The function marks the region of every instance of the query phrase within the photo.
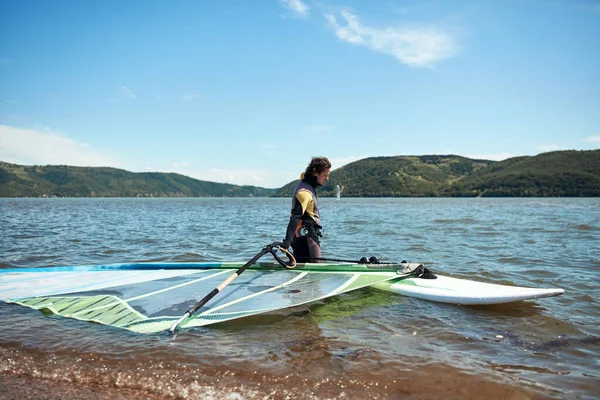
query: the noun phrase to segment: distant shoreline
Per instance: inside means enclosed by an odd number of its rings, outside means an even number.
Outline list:
[[[516,157],[501,161],[480,160],[454,155],[441,155],[373,157],[355,161],[332,171],[328,182],[318,190],[319,197],[336,197],[338,190],[341,198],[388,198],[521,197],[600,197],[600,150],[583,151],[560,151],[543,153],[533,157]],[[0,197],[79,197],[86,198],[109,197],[123,198],[234,197],[291,197],[297,178],[277,190],[254,186],[245,186],[199,180],[175,173],[141,172],[136,173],[120,169],[105,167],[78,167],[62,165],[36,166],[23,166],[0,161]]]

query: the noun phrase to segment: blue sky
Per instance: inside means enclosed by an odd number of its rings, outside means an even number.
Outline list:
[[[591,0],[415,1],[373,0],[260,0],[134,1],[0,0],[0,160],[27,165],[65,164],[83,166],[111,166],[134,171],[176,172],[203,180],[277,188],[297,178],[312,156],[328,156],[336,168],[355,160],[373,156],[448,154],[497,160],[555,150],[600,149],[600,2]]]

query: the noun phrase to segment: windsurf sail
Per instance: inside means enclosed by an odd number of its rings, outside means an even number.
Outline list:
[[[94,322],[142,333],[166,331],[180,318],[183,313],[244,263],[139,263],[98,266],[61,267],[0,270],[0,298],[5,301],[75,319]],[[389,280],[410,275],[410,271],[398,270],[399,265],[371,266],[360,264],[300,264],[297,269],[286,269],[274,263],[255,263],[242,275],[223,289],[221,293],[200,309],[191,317],[181,323],[179,329],[203,326],[305,304]]]

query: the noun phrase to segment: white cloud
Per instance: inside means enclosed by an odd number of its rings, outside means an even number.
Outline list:
[[[122,93],[126,98],[133,99],[137,98],[137,96],[128,86],[124,85],[121,86],[121,91]]]
[[[345,22],[338,22],[338,18],[330,13],[324,15],[336,35],[341,40],[356,45],[364,46],[376,51],[395,56],[400,62],[413,67],[432,67],[435,62],[452,57],[458,52],[458,48],[453,37],[448,33],[438,28],[432,27],[393,27],[379,28],[366,26],[360,23],[357,16],[344,9],[341,13],[341,17]]]
[[[589,143],[596,143],[600,142],[600,136],[591,136],[584,139],[584,142]]]
[[[159,165],[153,164],[145,164],[141,170],[148,172],[175,173],[199,180],[205,181],[238,185],[248,185],[265,187],[270,188],[278,188],[284,185],[285,177],[282,173],[265,170],[256,169],[252,170],[246,169],[203,168],[196,166],[189,162],[184,161],[182,162],[175,162],[163,163]],[[127,170],[134,171],[139,170],[136,168],[130,168]]]
[[[190,101],[198,98],[201,96],[198,94],[187,94],[182,97],[182,99],[185,101]]]
[[[200,180],[214,182],[227,183],[237,185],[248,185],[274,188],[283,186],[282,179],[278,175],[266,170],[231,169],[218,169],[198,170],[188,169],[184,171],[180,170],[175,171],[166,169],[158,172],[176,172]]]
[[[280,0],[280,4],[281,3],[287,8],[292,11],[296,14],[300,16],[307,16],[309,13],[310,7],[309,7],[304,3],[300,0]]]
[[[10,126],[0,125],[0,160],[13,163],[28,165],[41,165],[54,164],[80,166],[113,166],[117,163],[112,158],[94,149],[90,144],[78,142],[70,138],[55,132],[15,128]]]
[[[186,160],[166,161],[160,164],[150,163],[138,157],[129,157],[126,163],[120,162],[114,157],[97,150],[94,146],[88,143],[80,142],[61,133],[51,131],[47,129],[24,129],[0,125],[0,161],[24,165],[59,165],[82,166],[107,166],[125,169],[134,172],[138,171],[155,172],[173,172],[205,181],[227,183],[238,185],[250,185],[271,188],[278,188],[297,178],[298,173],[286,171],[282,169],[220,169],[198,168],[192,163]],[[275,151],[280,145],[267,143],[262,146],[265,151]]]
[[[129,87],[125,85],[121,85],[119,88],[120,94],[118,97],[107,99],[111,103],[118,103],[127,100],[133,100],[137,98],[137,96]]]

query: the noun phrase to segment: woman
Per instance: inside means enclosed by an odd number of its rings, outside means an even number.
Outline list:
[[[292,246],[294,256],[297,262],[318,262],[321,254],[320,249],[321,226],[316,192],[316,188],[321,186],[328,180],[331,168],[331,164],[327,158],[323,157],[314,157],[300,178],[301,179],[296,186],[293,193],[291,214],[283,247],[288,248]]]

